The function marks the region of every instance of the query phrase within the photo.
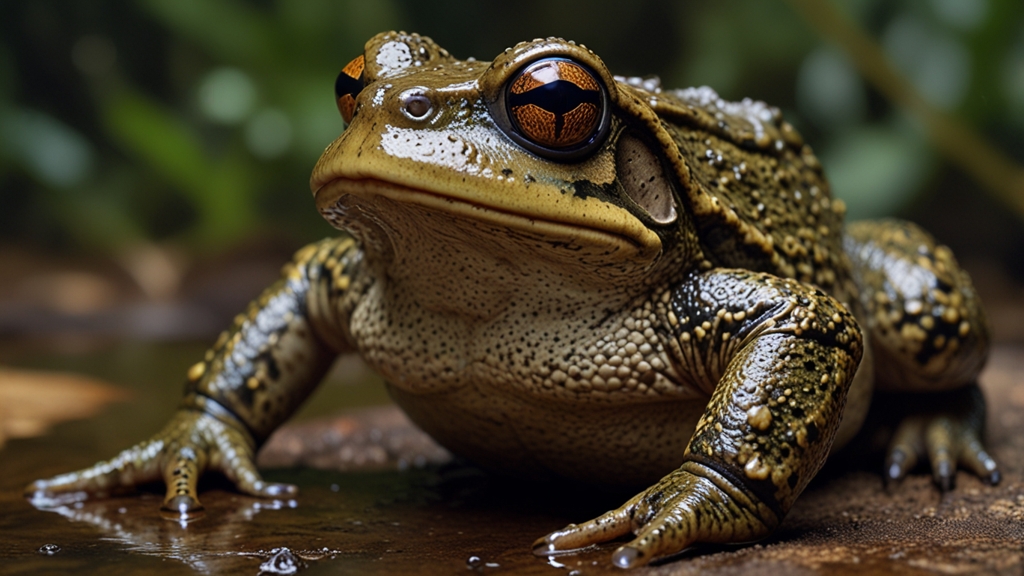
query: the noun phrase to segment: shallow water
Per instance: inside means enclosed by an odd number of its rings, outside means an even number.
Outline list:
[[[0,364],[87,373],[133,392],[130,400],[113,404],[92,418],[59,424],[42,437],[11,440],[0,453],[0,574],[26,574],[79,572],[108,574],[259,573],[262,565],[286,547],[305,572],[326,569],[331,573],[388,574],[446,574],[471,568],[482,573],[515,567],[540,574],[559,571],[529,552],[533,539],[568,522],[569,510],[550,515],[543,508],[559,509],[558,494],[537,499],[513,486],[502,486],[471,467],[455,464],[406,469],[338,472],[304,468],[267,470],[266,479],[297,484],[301,493],[293,500],[264,500],[235,494],[223,481],[212,480],[200,485],[206,516],[185,526],[159,518],[162,488],[156,485],[138,493],[108,499],[79,502],[30,502],[23,498],[22,489],[33,480],[86,466],[159,429],[173,410],[180,394],[183,373],[204,348],[197,345],[118,345],[79,352],[9,349],[0,354]],[[387,400],[374,378],[355,381],[328,383],[299,416],[300,421],[342,407],[373,405]],[[603,511],[576,505],[576,515]],[[287,565],[289,552],[276,557]]]
[[[179,401],[184,371],[203,352],[203,345],[114,344],[82,347],[0,345],[0,364],[15,367],[70,371],[89,375],[130,390],[133,397],[110,405],[95,417],[59,424],[41,437],[9,440],[0,454],[0,574],[240,574],[287,573],[289,566],[307,574],[620,574],[608,561],[616,543],[566,556],[539,559],[529,551],[535,538],[574,521],[581,521],[619,504],[627,495],[587,492],[572,486],[528,486],[505,483],[459,463],[397,469],[378,463],[344,471],[301,468],[266,470],[268,480],[298,484],[301,493],[294,500],[274,501],[240,496],[215,478],[200,485],[206,516],[185,526],[159,518],[162,486],[111,499],[35,507],[22,496],[23,487],[33,480],[86,466],[158,430]],[[1018,384],[1024,371],[1024,354],[1020,348],[999,349],[983,381],[992,408],[991,437],[993,453],[1003,462],[1004,482],[994,489],[961,472],[956,491],[942,497],[923,474],[883,491],[879,475],[871,470],[833,468],[810,487],[775,536],[757,546],[701,549],[636,574],[729,574],[826,573],[833,574],[1024,573],[1024,417],[1024,396]],[[336,374],[299,417],[307,422],[294,430],[315,430],[318,423],[307,419],[345,407],[377,405],[388,400],[377,382],[352,363],[340,371],[359,378],[342,382]],[[342,420],[325,420],[324,430],[358,427],[362,413],[349,411]]]

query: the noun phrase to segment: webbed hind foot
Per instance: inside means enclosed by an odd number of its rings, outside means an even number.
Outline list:
[[[929,462],[935,483],[945,492],[954,488],[956,472],[959,467],[969,470],[989,484],[997,484],[1001,478],[998,465],[985,449],[983,441],[985,416],[985,404],[981,389],[975,384],[960,389],[924,395],[916,394],[902,394],[892,398],[918,403],[920,407],[911,411],[900,423],[889,444],[887,451],[885,477],[887,481],[899,481],[924,458]]]

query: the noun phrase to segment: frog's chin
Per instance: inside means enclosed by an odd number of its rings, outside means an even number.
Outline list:
[[[544,239],[549,245],[575,251],[585,247],[589,251],[596,249],[610,260],[652,261],[661,251],[660,243],[643,242],[612,231],[543,219],[470,202],[430,191],[413,188],[377,179],[352,179],[343,177],[334,179],[318,189],[314,194],[318,210],[336,228],[347,231],[350,227],[344,207],[347,195],[369,200],[381,198],[445,214],[457,219],[514,231],[533,237]]]

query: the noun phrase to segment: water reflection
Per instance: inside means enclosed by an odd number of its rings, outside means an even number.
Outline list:
[[[163,521],[155,517],[154,495],[146,495],[141,498],[83,501],[66,496],[60,499],[35,498],[30,502],[39,510],[55,513],[73,522],[87,524],[99,530],[101,541],[113,543],[126,552],[179,561],[198,573],[211,574],[236,569],[243,565],[251,565],[255,561],[264,561],[261,571],[275,574],[271,566],[283,567],[288,554],[303,561],[315,561],[334,556],[341,552],[327,547],[293,550],[287,547],[238,549],[237,544],[260,542],[268,540],[264,527],[254,527],[252,520],[262,512],[298,508],[297,500],[262,500],[240,496],[210,497],[218,502],[211,514],[216,520],[212,522]]]

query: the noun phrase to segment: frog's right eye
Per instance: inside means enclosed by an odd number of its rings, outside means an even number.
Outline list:
[[[356,103],[355,98],[364,86],[363,72],[365,65],[364,56],[360,55],[347,64],[338,75],[335,84],[335,90],[337,106],[345,122],[350,123],[354,115]]]
[[[540,156],[558,161],[574,161],[600,146],[609,128],[609,105],[605,89],[598,76],[585,65],[562,56],[552,56],[539,59],[521,69],[506,84],[504,90],[505,113],[511,129],[505,131],[514,141]]]

